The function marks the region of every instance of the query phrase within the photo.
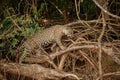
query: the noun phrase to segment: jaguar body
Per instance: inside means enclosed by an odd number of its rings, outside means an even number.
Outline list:
[[[57,25],[53,26],[49,28],[43,30],[42,32],[34,34],[34,35],[29,38],[23,43],[22,47],[24,47],[27,53],[27,54],[35,52],[37,54],[39,54],[39,52],[38,48],[42,48],[40,47],[47,45],[51,43],[55,43],[53,42],[57,43],[57,44],[60,48],[61,49],[65,49],[65,48],[61,42],[61,40],[62,36],[67,35],[65,36],[71,37],[73,32],[71,28],[66,26],[60,25]]]

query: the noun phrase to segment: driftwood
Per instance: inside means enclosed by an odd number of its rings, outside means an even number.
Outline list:
[[[61,50],[61,51],[50,54],[52,55],[49,56],[53,59],[58,56],[65,54],[68,54],[66,53],[74,50],[86,49],[84,48],[89,49],[93,49],[97,50],[100,48],[96,45],[98,44],[93,44],[95,45],[88,45],[78,46],[74,46],[65,50]],[[114,60],[112,61],[114,61],[118,64],[120,65],[120,59],[114,54],[117,54],[117,52],[114,52],[112,48],[105,48],[103,45],[102,47],[102,51],[103,51],[109,56]],[[30,57],[25,59],[25,62],[30,63],[43,63],[49,61],[49,59],[47,56],[46,58],[42,60],[38,57],[37,56],[35,57]]]
[[[81,56],[83,57],[86,62],[85,64],[89,64],[88,63],[91,65],[87,65],[87,69],[85,68],[83,69],[88,71],[84,72],[86,74],[82,74],[82,72],[78,72],[77,74],[84,79],[84,76],[88,78],[91,76],[99,80],[100,79],[106,75],[102,73],[103,69],[101,68],[105,66],[101,64],[103,62],[100,60],[104,60],[103,58],[104,54],[106,54],[115,62],[119,65],[120,65],[120,60],[119,56],[116,55],[119,54],[120,54],[119,50],[120,48],[120,41],[118,40],[114,40],[110,42],[104,41],[101,39],[104,37],[109,37],[108,34],[110,34],[108,30],[104,27],[105,25],[103,24],[103,28],[99,29],[95,28],[95,30],[92,30],[88,28],[91,26],[86,27],[86,29],[81,31],[77,30],[78,32],[79,33],[75,34],[75,39],[71,40],[71,44],[64,50],[60,50],[55,52],[53,51],[55,53],[50,53],[50,56],[52,60],[49,59],[49,57],[41,58],[36,56],[28,57],[25,58],[25,62],[28,63],[44,63],[48,62],[50,64],[57,70],[65,71],[65,69],[66,65],[73,69],[73,72],[75,69],[77,73],[77,71],[76,69],[79,67],[79,71],[81,69],[80,66],[76,66],[77,65],[72,66],[68,64],[74,63],[78,64],[76,62],[66,63],[64,62],[67,62],[68,55],[75,59],[76,60],[80,61]],[[60,73],[52,69],[50,70],[46,68],[45,68],[38,65],[31,65],[27,64],[22,66],[19,68],[18,67],[18,63],[17,65],[15,64],[17,67],[16,71],[19,70],[19,74],[22,75],[35,79],[39,80],[50,79],[61,79],[66,78],[67,73]],[[98,20],[88,21],[84,21],[78,20],[78,21],[67,24],[64,26],[70,26],[82,23],[82,24],[86,23],[88,25],[89,25],[88,23],[94,23],[96,22],[103,23],[101,19]],[[57,57],[61,57],[60,62],[61,63],[56,64],[54,61],[54,59]],[[79,79],[77,76],[72,74],[73,77],[67,77],[67,80],[75,78],[75,79]],[[85,37],[89,37],[86,35],[88,35],[94,38],[94,40],[88,39],[82,39]],[[93,53],[96,53],[97,55],[93,57],[88,56],[91,55],[93,55]],[[83,28],[84,29],[85,27],[78,26],[78,27],[76,26],[77,29]],[[96,75],[100,75],[97,78],[96,77]],[[103,33],[107,32],[107,35]],[[95,37],[93,36],[98,36],[99,34],[99,37]],[[18,74],[18,72],[13,73],[16,74]],[[91,70],[88,68],[91,68],[92,66],[92,69]],[[95,72],[92,71],[93,70],[94,68]],[[60,56],[63,55],[63,58]],[[120,36],[118,35],[116,34],[116,36]],[[24,72],[28,72],[27,74]],[[108,23],[103,22],[106,24]],[[96,59],[97,57],[98,59],[98,60]],[[8,64],[7,64],[7,65],[11,66]],[[73,57],[76,56],[78,57]],[[92,75],[90,74],[93,73]],[[14,65],[13,67],[15,67]],[[37,67],[39,66],[39,68]],[[91,71],[91,73],[88,72],[90,72]],[[108,74],[107,72],[106,74]],[[89,76],[87,75],[89,74]],[[92,80],[93,78],[92,79],[89,80]],[[6,69],[7,71],[7,68]]]
[[[89,80],[98,79],[98,80],[100,79],[108,74],[108,73],[102,75],[104,76],[98,76],[96,79],[96,75],[98,75],[102,69],[100,68],[99,67],[101,63],[101,59],[105,60],[103,58],[98,56],[91,57],[88,55],[93,55],[92,52],[98,54],[104,54],[104,53],[111,57],[116,63],[120,65],[120,60],[119,56],[116,55],[119,54],[120,54],[120,41],[118,40],[109,43],[102,41],[96,41],[99,40],[102,38],[101,36],[109,36],[107,35],[103,35],[104,32],[108,30],[106,29],[107,30],[102,29],[102,33],[100,28],[100,30],[93,31],[89,30],[91,31],[85,29],[85,30],[82,31],[76,34],[78,36],[75,36],[75,40],[71,41],[71,44],[64,50],[60,50],[50,54],[50,58],[51,56],[52,60],[49,59],[49,57],[41,58],[36,56],[28,57],[25,58],[25,62],[28,63],[45,63],[47,62],[53,66],[56,70],[45,68],[39,65],[35,64],[19,64],[13,63],[15,64],[10,64],[4,63],[6,64],[0,64],[0,71],[4,74],[2,75],[8,76],[5,74],[9,73],[9,75],[17,75],[17,80],[21,80],[21,76],[23,76],[31,79],[42,80],[50,79],[54,80],[59,79],[57,80],[61,79],[61,80],[65,78],[66,80],[75,79],[79,80],[82,76],[83,80],[85,75],[86,79],[88,79],[90,75],[92,78]],[[77,63],[73,61],[74,62],[63,64],[69,60],[66,59],[70,56],[71,57],[75,60],[78,61],[76,60],[80,61],[81,55],[82,57],[86,63],[84,63],[84,65],[87,64],[87,67],[83,67],[85,72],[82,71],[78,72],[76,71],[81,70],[81,66],[77,65],[72,65],[74,66],[69,65],[70,64],[74,63],[78,64]],[[69,26],[81,23],[92,23],[96,22],[96,20],[92,21],[87,21],[89,22],[79,20],[79,21],[74,22],[69,24],[66,24],[66,26]],[[95,36],[94,40],[82,39],[82,37],[88,37],[85,35],[94,36],[98,35],[98,33],[101,34],[100,37],[98,37],[98,40]],[[56,64],[53,60],[57,57],[60,57],[61,55],[65,56],[64,58],[60,59],[61,64],[60,66],[58,62],[58,67]],[[65,73],[62,71],[67,71],[64,69],[68,69],[70,67],[71,68],[68,72],[73,72],[70,70],[73,69],[73,70],[75,74],[79,75],[79,79],[76,75],[72,74]],[[59,70],[60,68],[61,72],[55,71],[58,70]],[[66,58],[66,54],[70,55]],[[95,58],[99,58],[97,57],[101,58],[98,60]],[[79,29],[80,27],[81,26],[76,27]],[[98,66],[98,62],[99,60],[99,65]],[[73,77],[68,77],[68,76],[72,76]],[[102,21],[97,20],[101,23],[100,21]],[[83,29],[85,27],[84,25]],[[89,28],[90,27],[86,28],[89,29]],[[70,66],[68,67],[65,66],[69,66],[68,65]],[[95,70],[94,72],[92,71]],[[11,79],[13,80],[12,77]],[[92,72],[92,76],[91,74]],[[111,75],[113,75],[112,73]],[[24,80],[23,78],[22,80]]]
[[[33,80],[33,79],[36,80],[56,80],[59,79],[57,80],[63,79],[72,80],[70,79],[74,80],[72,79],[78,80],[80,79],[76,76],[77,75],[65,73],[63,72],[59,72],[52,69],[45,68],[37,64],[20,64],[14,63],[10,63],[8,64],[0,64],[0,71],[5,74],[10,73],[9,77],[12,73],[14,75],[18,75],[17,78],[17,80],[21,80],[21,76],[23,76]],[[16,80],[15,78],[14,80]]]
[[[7,80],[4,76],[0,73],[0,80]]]

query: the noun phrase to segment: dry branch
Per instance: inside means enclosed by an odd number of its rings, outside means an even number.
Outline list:
[[[65,50],[62,50],[58,52],[54,53],[50,55],[53,59],[54,58],[57,56],[64,55],[62,54],[67,54],[67,52],[74,51],[74,50],[87,49],[93,49],[98,50],[99,48],[97,45],[97,44],[93,45],[89,45],[79,46],[74,46]],[[118,64],[120,65],[120,59],[115,55],[116,51],[115,53],[111,48],[106,48],[102,46],[102,51],[103,51],[109,56]]]
[[[120,19],[120,17],[111,13],[105,9],[95,0],[92,1],[103,11],[107,14],[115,18]]]
[[[101,78],[101,80],[102,80],[102,72],[103,74],[102,70],[103,72],[102,67],[102,44],[101,46],[102,39],[104,35],[106,27],[106,23],[105,14],[102,10],[102,14],[103,26],[100,36],[98,38],[98,42],[99,50],[99,54],[98,52],[99,58],[98,57],[99,61],[98,60],[99,67],[99,74]]]
[[[74,46],[65,50],[63,50],[53,53],[51,53],[50,57],[53,59],[58,56],[65,54],[69,54],[70,52],[71,51],[83,49],[90,49],[97,50],[100,48],[96,45],[98,44],[94,44],[92,45],[86,45],[78,46]],[[117,54],[117,52],[113,52],[115,51],[111,48],[107,48],[103,46],[102,47],[102,51],[104,52],[113,59],[116,63],[120,65],[120,59],[114,54]],[[38,57],[26,57],[25,62],[30,63],[40,63],[49,62],[49,58],[47,57],[43,59],[42,59]]]
[[[70,74],[62,72],[58,72],[52,69],[45,68],[39,65],[35,64],[20,64],[14,63],[10,63],[8,64],[0,64],[0,71],[2,71],[4,73],[9,73],[14,75],[18,75],[19,77],[22,76],[30,78],[37,80],[47,80],[45,79],[50,80],[48,79],[52,80],[51,79],[53,80],[62,79],[66,78],[67,80],[72,79],[74,79],[79,80],[79,79],[76,75],[72,74]]]
[[[0,80],[7,80],[4,76],[0,73]]]
[[[77,4],[77,0],[75,0],[75,4],[76,14],[79,21],[80,19],[79,13],[80,13],[78,10],[78,9],[80,6],[78,8]],[[79,6],[80,4],[80,0],[79,1]]]
[[[58,67],[59,70],[63,70],[64,64],[68,55],[69,54],[64,54],[63,56],[62,54],[61,60]]]
[[[114,75],[119,75],[120,77],[120,71],[116,72],[108,73],[103,74],[103,77]],[[101,78],[99,77],[95,80],[99,80]]]

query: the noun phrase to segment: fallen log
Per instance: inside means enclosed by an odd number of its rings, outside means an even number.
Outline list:
[[[59,72],[53,69],[51,69],[45,68],[37,64],[25,64],[11,63],[6,64],[8,63],[1,63],[0,66],[0,73],[1,71],[4,75],[5,73],[6,79],[7,77],[6,73],[7,75],[8,73],[10,77],[11,73],[12,75],[16,75],[18,77],[15,79],[15,76],[14,79],[14,80],[20,80],[21,80],[21,76],[22,78],[23,76],[33,80],[57,80],[64,79],[71,80],[76,79],[74,80],[79,80],[79,79],[76,75],[72,74],[70,74],[63,72]],[[13,79],[9,79],[9,80],[13,80]]]

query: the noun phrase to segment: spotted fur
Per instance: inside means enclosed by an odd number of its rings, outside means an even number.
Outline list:
[[[71,28],[61,25],[55,25],[57,26],[53,26],[42,31],[43,32],[37,33],[35,34],[25,41],[22,46],[23,47],[27,50],[27,53],[31,53],[36,50],[36,53],[40,51],[38,50],[37,52],[37,48],[43,46],[45,46],[51,43],[55,43],[54,42],[58,44],[61,49],[65,49],[65,48],[61,42],[61,40],[62,36],[67,35],[69,37],[73,36],[72,35],[72,31],[73,32]]]

